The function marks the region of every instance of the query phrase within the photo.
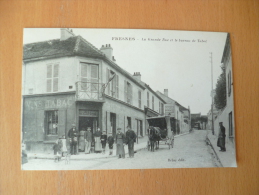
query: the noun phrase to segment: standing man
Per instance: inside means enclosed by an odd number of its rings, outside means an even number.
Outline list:
[[[117,146],[116,151],[116,155],[118,155],[118,158],[125,158],[125,152],[124,148],[125,142],[125,135],[121,132],[121,128],[119,128],[118,127],[117,132],[115,140]]]
[[[69,130],[68,135],[70,143],[70,151],[71,155],[76,155],[77,153],[78,137],[78,132],[77,132],[75,124],[73,124],[71,129]]]
[[[219,133],[218,137],[217,146],[221,148],[222,149],[218,151],[224,152],[226,151],[225,144],[225,138],[226,136],[225,131],[225,127],[223,126],[223,122],[220,122],[219,125],[220,126]]]
[[[85,154],[89,154],[90,153],[91,145],[93,140],[92,139],[92,134],[90,126],[89,128],[88,126],[87,131],[85,134],[85,144],[86,142],[85,149]]]
[[[137,139],[136,133],[132,130],[131,130],[130,126],[127,126],[126,139],[126,144],[128,144],[129,157],[132,158],[134,157],[134,142],[136,142],[136,137]]]

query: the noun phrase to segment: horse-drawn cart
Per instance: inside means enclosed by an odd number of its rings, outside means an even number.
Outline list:
[[[148,131],[148,135],[149,139],[148,138],[147,146],[148,150],[154,151],[154,150],[155,145],[157,150],[159,147],[159,145],[167,145],[169,149],[172,148],[173,148],[174,144],[174,129],[173,129],[175,125],[174,120],[176,120],[172,117],[168,116],[162,116],[158,117],[152,117],[147,119],[147,121],[149,125]]]

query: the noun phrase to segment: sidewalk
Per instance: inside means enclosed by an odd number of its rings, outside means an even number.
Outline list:
[[[107,158],[116,157],[116,146],[114,143],[113,151],[113,155],[109,155],[109,149],[107,145],[105,154],[98,153],[94,153],[86,154],[83,152],[81,152],[77,155],[71,155],[71,160],[89,160],[102,159]],[[53,159],[54,161],[54,154],[52,153],[28,153],[28,159]],[[138,139],[138,143],[135,143],[134,146],[134,152],[139,151],[147,148],[147,141],[148,139],[146,135],[145,137],[139,138]],[[125,146],[125,155],[129,154],[128,153],[128,148],[129,147]],[[186,133],[184,134],[176,135],[175,138],[176,138],[183,135],[189,134],[190,133]]]
[[[217,139],[218,139],[217,135],[212,135],[212,134],[211,130],[208,130],[208,134],[207,136],[213,149],[215,152],[223,167],[237,167],[236,160],[235,148],[229,143],[226,142],[225,147],[226,145],[226,152],[222,152],[218,151],[221,149],[217,146]]]

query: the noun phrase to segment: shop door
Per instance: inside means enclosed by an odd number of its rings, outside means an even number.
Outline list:
[[[83,127],[86,131],[89,126],[91,128],[91,132],[94,133],[95,133],[95,132],[97,128],[97,117],[79,117],[79,131],[83,130]]]

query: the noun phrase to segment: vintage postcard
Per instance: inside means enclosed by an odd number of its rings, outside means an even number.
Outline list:
[[[21,170],[81,170],[128,169],[183,168],[236,167],[234,107],[233,100],[233,84],[230,34],[222,32],[209,32],[157,30],[111,29],[25,28],[24,33],[22,72],[22,109],[21,140]]]

